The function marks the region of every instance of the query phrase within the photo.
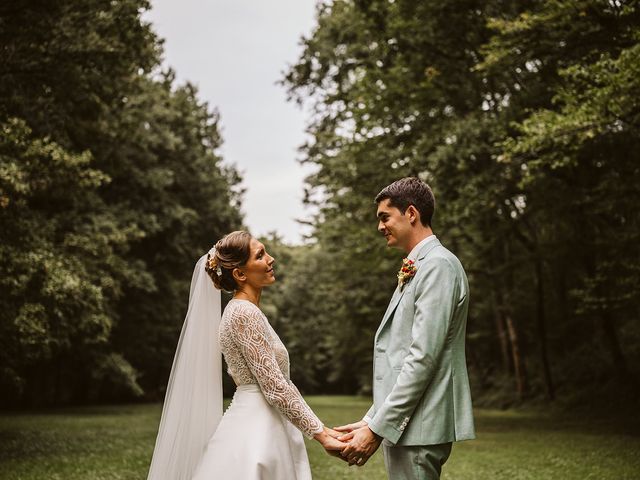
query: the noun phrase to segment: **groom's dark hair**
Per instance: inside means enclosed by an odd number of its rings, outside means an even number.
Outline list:
[[[418,178],[414,177],[405,177],[392,183],[379,192],[375,198],[377,204],[386,199],[389,199],[389,204],[398,209],[404,214],[409,206],[413,205],[420,214],[420,219],[423,226],[431,226],[432,219],[435,208],[435,197],[430,187],[424,182]]]

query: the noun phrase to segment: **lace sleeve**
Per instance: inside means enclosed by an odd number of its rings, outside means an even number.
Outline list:
[[[266,327],[266,323],[259,313],[247,309],[235,315],[232,321],[232,334],[244,357],[250,370],[256,379],[268,403],[278,410],[309,438],[323,430],[323,424],[313,412],[302,397],[295,386],[284,376],[277,362],[273,349],[269,340],[270,335]]]

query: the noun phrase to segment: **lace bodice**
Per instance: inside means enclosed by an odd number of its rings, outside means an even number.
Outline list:
[[[222,314],[219,334],[221,349],[228,366],[228,371],[237,385],[250,384],[258,384],[269,404],[278,410],[309,438],[322,430],[323,425],[307,404],[289,377],[289,358],[287,350],[259,308],[249,301],[232,299]]]

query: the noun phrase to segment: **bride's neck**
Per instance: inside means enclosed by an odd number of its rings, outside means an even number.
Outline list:
[[[262,289],[260,288],[257,289],[247,285],[245,285],[240,288],[234,292],[233,299],[240,299],[249,301],[253,303],[257,306],[259,305]]]

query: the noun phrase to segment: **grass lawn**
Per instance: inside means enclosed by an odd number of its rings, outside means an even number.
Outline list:
[[[610,480],[640,479],[640,434],[637,421],[591,419],[536,413],[480,410],[475,413],[479,439],[454,445],[452,455],[444,470],[443,480],[530,480],[560,479],[565,480]],[[0,414],[0,480],[145,480],[161,409],[159,405],[86,407],[35,413]],[[381,453],[376,454],[364,467],[350,467],[326,455],[316,442],[310,441],[308,449],[315,480],[365,479],[374,480],[386,478]],[[353,397],[308,397],[309,403],[328,425],[342,424],[360,418],[370,403],[368,399]]]

